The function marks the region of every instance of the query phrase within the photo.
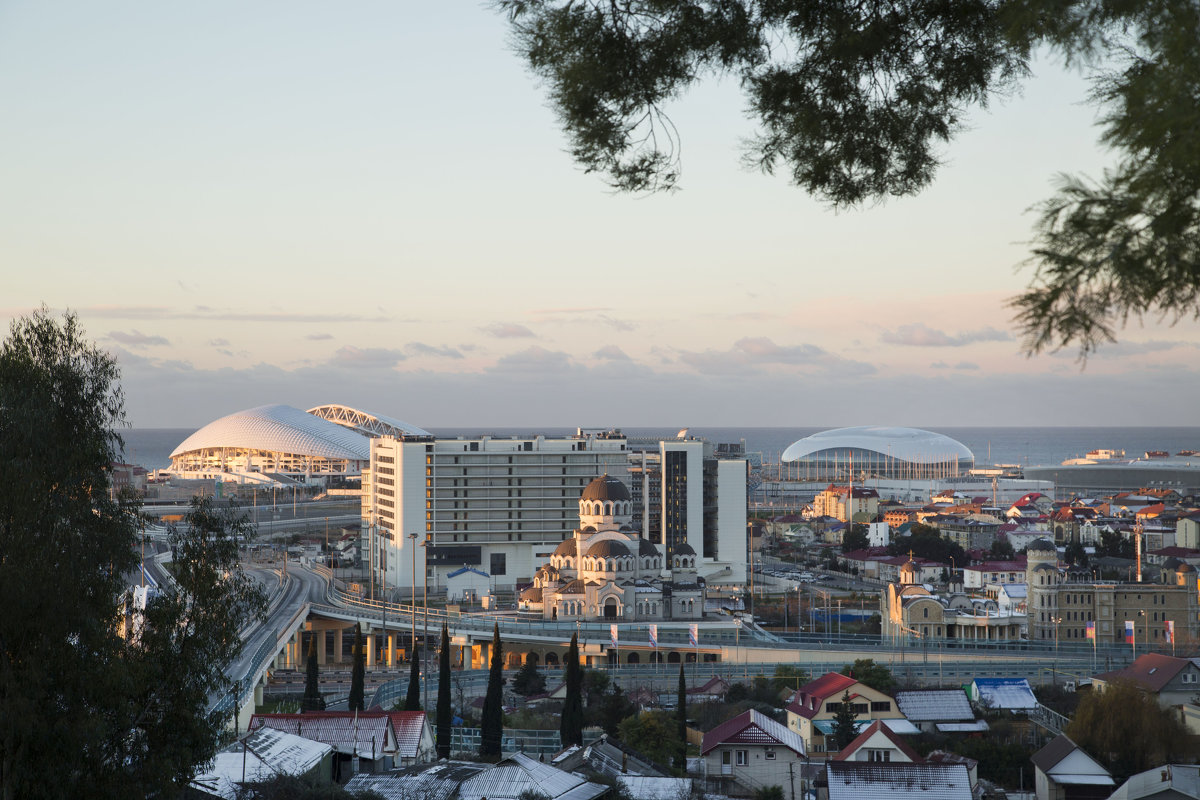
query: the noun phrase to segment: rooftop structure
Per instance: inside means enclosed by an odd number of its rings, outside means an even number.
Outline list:
[[[824,431],[796,441],[783,452],[782,460],[786,462],[804,462],[806,474],[811,474],[817,480],[844,480],[861,476],[909,479],[924,479],[950,477],[964,474],[974,466],[974,455],[964,444],[941,434],[913,428],[873,426],[860,426]]]

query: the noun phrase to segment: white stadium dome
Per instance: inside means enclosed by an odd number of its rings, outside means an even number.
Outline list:
[[[860,426],[822,431],[794,442],[782,454],[783,462],[799,462],[818,476],[834,477],[853,468],[855,473],[866,472],[885,477],[942,477],[959,474],[974,467],[974,455],[964,444],[942,434],[914,428],[875,426]]]
[[[209,423],[184,440],[171,454],[171,472],[181,477],[264,483],[283,479],[310,482],[330,477],[358,477],[370,461],[370,438],[381,435],[408,436],[429,436],[426,431],[394,419],[339,405],[318,406],[307,412],[287,405],[275,404],[239,411]]]

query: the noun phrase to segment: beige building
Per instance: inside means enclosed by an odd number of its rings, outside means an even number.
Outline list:
[[[862,519],[859,514],[865,514],[867,518],[873,519],[878,515],[879,497],[877,490],[867,488],[830,485],[815,497],[813,505],[813,513],[817,516],[829,516],[844,522],[850,519]]]
[[[832,732],[834,721],[844,697],[848,692],[857,723],[862,727],[874,720],[905,720],[893,698],[850,677],[836,673],[828,673],[798,689],[787,706],[788,729],[800,735],[809,754],[832,752],[829,748],[833,746]]]
[[[891,583],[882,590],[880,605],[881,632],[884,637],[896,640],[907,638],[924,639],[935,638],[999,641],[1019,639],[1026,625],[1026,615],[1002,609],[993,598],[968,596],[961,593],[939,596],[919,584],[916,566],[911,561],[900,568],[899,582]]]
[[[1067,581],[1065,572],[1058,567],[1056,549],[1052,543],[1043,539],[1027,547],[1027,575],[1029,638],[1046,641],[1086,642],[1088,622],[1094,623],[1097,644],[1125,643],[1126,622],[1133,621],[1136,644],[1150,647],[1169,646],[1168,621],[1174,622],[1176,641],[1200,638],[1197,572],[1191,565],[1168,558],[1160,567],[1152,582],[1089,582]]]

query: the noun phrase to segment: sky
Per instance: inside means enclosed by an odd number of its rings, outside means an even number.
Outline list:
[[[778,177],[743,166],[743,141],[756,132],[733,80],[699,86],[668,110],[683,136],[681,191],[667,195],[619,195],[574,164],[542,88],[510,48],[504,19],[476,3],[311,2],[104,3],[9,0],[0,7],[0,277],[0,314],[7,322],[40,306],[77,312],[86,332],[120,361],[129,420],[135,427],[191,427],[254,405],[344,403],[427,427],[490,426],[1195,425],[1200,324],[1134,321],[1084,366],[1072,351],[1026,358],[1004,303],[1030,281],[1025,261],[1036,203],[1050,196],[1059,172],[1099,175],[1111,157],[1099,147],[1086,78],[1042,57],[1020,93],[970,115],[967,129],[947,146],[937,182],[920,195],[838,213]]]

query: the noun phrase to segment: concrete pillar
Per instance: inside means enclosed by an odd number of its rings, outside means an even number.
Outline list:
[[[375,637],[373,633],[370,633],[364,636],[365,646],[365,665],[372,668],[375,664]]]
[[[333,662],[341,664],[344,660],[344,652],[343,629],[335,629],[334,636]]]
[[[326,652],[327,648],[326,633],[325,629],[320,629],[312,632],[312,634],[315,638],[316,652],[318,665],[325,666],[327,658]]]
[[[386,634],[386,657],[385,662],[388,668],[394,667],[395,653],[395,634],[391,632]]]

